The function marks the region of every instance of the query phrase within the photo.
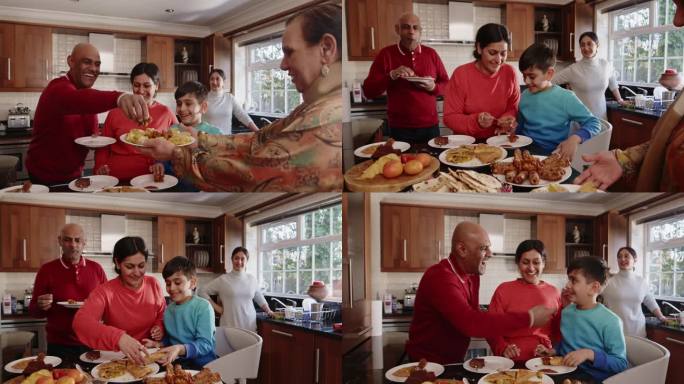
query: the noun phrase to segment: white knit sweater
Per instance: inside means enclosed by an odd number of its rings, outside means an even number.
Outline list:
[[[254,300],[260,307],[267,303],[263,295],[258,288],[258,283],[256,277],[248,273],[244,272],[231,271],[213,280],[203,287],[198,290],[198,295],[210,300],[209,295],[218,295],[222,302],[223,310],[220,321],[220,326],[236,327],[256,331],[257,327],[256,322],[256,312],[252,301]]]
[[[227,135],[232,133],[232,118],[234,113],[236,118],[246,126],[253,121],[247,113],[239,104],[233,95],[227,92],[221,91],[220,92],[210,91],[207,99],[208,105],[207,113],[203,115],[202,119],[212,125],[220,129],[222,133]]]
[[[602,294],[604,300],[604,304],[621,318],[623,322],[623,327],[625,335],[646,337],[645,320],[641,306],[642,303],[652,312],[659,308],[653,296],[648,292],[647,281],[633,272],[620,270],[620,272],[609,279]]]

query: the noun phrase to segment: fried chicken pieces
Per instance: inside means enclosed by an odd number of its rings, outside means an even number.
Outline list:
[[[564,168],[570,166],[570,161],[555,153],[543,160],[534,157],[526,150],[515,149],[512,162],[498,162],[492,165],[492,173],[504,175],[506,181],[510,183],[521,184],[528,180],[530,185],[538,185],[541,179],[549,181],[557,181],[561,180],[565,172]]]
[[[214,372],[207,368],[202,369],[202,370],[194,375],[189,372],[182,369],[180,365],[171,366],[170,364],[166,366],[166,375],[162,378],[149,378],[145,379],[145,384],[211,384],[221,382],[221,378],[219,374]]]

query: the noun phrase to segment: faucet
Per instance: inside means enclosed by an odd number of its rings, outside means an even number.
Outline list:
[[[677,313],[679,313],[682,311],[680,310],[676,307],[670,303],[666,301],[662,301],[662,305],[663,304],[667,305],[674,309]]]
[[[625,90],[629,92],[634,96],[637,96],[637,92],[636,94],[631,88],[625,86],[621,86],[620,88]]]
[[[296,307],[297,305],[297,301],[292,299],[286,299],[288,298],[284,299],[292,304],[292,306]]]
[[[643,95],[648,95],[648,90],[647,90],[643,88],[637,87],[638,90],[642,92]]]
[[[260,120],[262,122],[268,125],[268,124],[272,124],[272,121],[263,117],[261,117]]]
[[[282,306],[284,307],[282,308],[287,308],[288,306],[283,303],[283,302],[276,298],[272,298],[269,300],[274,301],[278,303]]]

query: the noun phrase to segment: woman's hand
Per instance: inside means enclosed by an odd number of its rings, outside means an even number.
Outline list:
[[[128,334],[124,333],[119,339],[118,346],[121,352],[125,354],[128,359],[140,365],[146,365],[142,354],[147,354],[146,348],[139,342]]]
[[[508,344],[504,350],[503,352],[503,356],[510,359],[513,359],[519,356],[520,356],[520,349],[517,345],[513,344]]]
[[[622,175],[623,171],[614,154],[610,151],[603,151],[593,154],[586,154],[582,156],[583,160],[587,162],[593,163],[590,167],[585,170],[574,180],[574,184],[581,184],[586,181],[592,181],[599,189],[604,190],[617,181]]]
[[[157,325],[156,325],[152,327],[150,333],[153,340],[159,341],[162,339],[163,335],[163,333],[161,327]]]
[[[95,174],[98,175],[109,175],[110,170],[108,166],[109,165],[103,165],[95,171]]]
[[[142,341],[143,345],[147,348],[159,348],[163,345],[160,342],[145,338]]]
[[[181,344],[176,344],[178,345],[174,345],[167,347],[163,348],[159,351],[167,353],[164,359],[160,360],[160,364],[164,365],[169,364],[176,360],[180,356],[184,356],[186,353],[185,346]]]
[[[538,356],[543,357],[555,355],[555,350],[552,348],[548,348],[541,344],[538,344],[535,349],[535,356]]]
[[[499,128],[499,133],[507,133],[514,132],[515,128],[517,127],[517,123],[515,117],[511,116],[503,116],[497,120],[497,124]]]
[[[487,128],[491,127],[495,119],[492,115],[487,112],[482,112],[480,113],[479,113],[477,121],[481,128]]]
[[[145,155],[153,158],[157,160],[161,160],[163,161],[172,159],[173,152],[176,147],[174,144],[162,138],[147,139],[143,144],[144,147],[138,149],[139,152]]]
[[[579,365],[586,361],[594,361],[594,354],[593,350],[589,349],[580,349],[575,351],[571,352],[564,356],[563,361],[563,366],[569,366],[574,367]]]

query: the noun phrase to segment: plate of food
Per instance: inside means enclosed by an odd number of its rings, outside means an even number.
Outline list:
[[[432,139],[428,142],[428,145],[434,148],[442,149],[455,148],[460,146],[474,143],[476,140],[474,137],[465,135],[448,135],[446,136],[439,136]]]
[[[49,192],[49,187],[42,185],[38,184],[34,184],[29,181],[25,181],[22,185],[8,187],[1,189],[0,188],[0,192],[11,193],[44,193]]]
[[[160,132],[152,128],[141,129],[135,128],[125,134],[123,134],[118,138],[123,142],[135,146],[144,147],[143,143],[148,139],[161,138],[165,139],[179,147],[193,144],[195,142],[195,138],[188,132],[181,132],[177,129],[173,128],[164,132]]]
[[[419,372],[431,373],[436,377],[444,372],[444,367],[441,365],[436,363],[428,362],[424,359],[417,363],[416,362],[400,365],[389,369],[385,374],[385,378],[394,382],[405,382],[412,373]]]
[[[26,372],[29,374],[41,369],[51,369],[60,365],[62,361],[61,358],[54,356],[47,356],[40,352],[37,356],[33,356],[20,359],[5,364],[4,368],[7,372],[19,374]]]
[[[505,159],[492,165],[492,174],[500,180],[515,186],[532,188],[540,186],[544,186],[553,183],[561,183],[569,178],[572,173],[569,160],[563,158],[557,154],[553,154],[550,156],[531,155],[527,150],[514,149],[514,156]]]
[[[155,363],[151,363],[146,365],[139,365],[125,359],[121,359],[99,364],[92,369],[91,374],[95,380],[101,380],[112,383],[126,383],[138,381],[148,376],[159,372],[159,365]]]
[[[86,136],[80,137],[74,140],[75,143],[89,148],[101,148],[115,143],[116,139],[111,137],[105,136]]]
[[[107,351],[95,350],[91,350],[80,355],[80,360],[87,363],[96,364],[111,362],[111,361],[124,359],[125,355],[121,352]]]
[[[553,356],[551,357],[540,357],[531,359],[526,361],[525,367],[531,370],[536,371],[542,372],[549,375],[559,375],[564,374],[575,371],[578,367],[566,366],[562,364],[563,360],[563,356]]]
[[[490,373],[513,368],[515,364],[513,360],[500,356],[482,356],[467,360],[463,364],[463,368],[471,372],[480,373]]]
[[[381,142],[369,144],[358,148],[354,151],[354,155],[362,158],[366,158],[379,157],[374,153],[381,147],[387,146],[388,142],[391,143],[393,149],[400,152],[404,152],[410,149],[410,144],[406,142],[399,141],[395,141],[390,139],[386,142]]]
[[[194,370],[184,370],[178,364],[174,367],[173,366],[165,372],[162,372],[147,376],[144,381],[145,384],[186,384],[190,382],[187,378],[192,377],[192,384],[222,384],[221,376],[217,373],[213,372],[208,368],[204,368],[200,371]]]
[[[401,77],[404,79],[411,82],[426,83],[424,82],[434,81],[435,79],[431,77],[427,76],[423,77],[419,76],[408,76],[404,77]]]
[[[606,192],[603,190],[597,189],[596,185],[593,182],[589,181],[581,185],[571,184],[562,184],[552,183],[545,186],[534,189],[530,192],[550,192],[573,193],[591,193],[595,192],[604,193]]]
[[[440,172],[439,176],[413,185],[412,187],[414,192],[467,192],[490,193],[500,192],[502,187],[501,182],[493,176],[469,170],[455,170],[449,169],[448,172]]]
[[[154,174],[144,174],[131,179],[130,184],[135,187],[142,188],[146,189],[150,191],[155,191],[167,189],[172,187],[178,184],[178,179],[171,175],[163,175],[156,179]]]
[[[488,165],[506,158],[507,154],[506,150],[502,148],[485,144],[475,144],[473,145],[464,145],[444,151],[439,155],[439,160],[444,164],[450,166],[464,168],[476,168]]]
[[[116,186],[118,184],[119,180],[115,177],[107,175],[94,175],[92,176],[82,177],[71,181],[68,185],[69,189],[79,192],[93,192],[101,190],[107,188]]]
[[[150,191],[144,188],[129,186],[116,186],[104,188],[94,192],[97,193],[150,193]]]
[[[67,308],[76,309],[77,309],[83,306],[84,302],[71,299],[68,299],[70,300],[57,302],[58,305],[61,305]]]
[[[482,377],[478,382],[478,384],[498,384],[502,383],[509,384],[532,384],[536,383],[545,384],[554,384],[553,379],[541,372],[538,372],[525,369],[512,369],[498,372],[490,373]]]
[[[499,135],[490,137],[486,141],[487,144],[504,148],[519,148],[524,147],[530,145],[533,141],[531,137],[520,135],[514,135]]]

